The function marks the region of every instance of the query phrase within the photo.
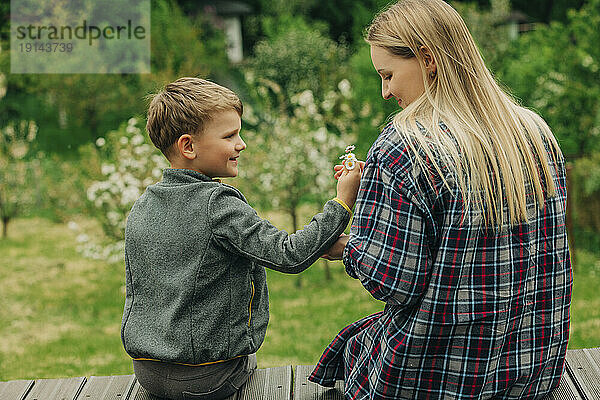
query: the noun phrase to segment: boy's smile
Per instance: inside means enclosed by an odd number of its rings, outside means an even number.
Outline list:
[[[241,120],[237,112],[233,110],[226,110],[228,111],[217,112],[205,125],[202,133],[194,136],[194,141],[193,146],[197,156],[194,161],[194,169],[212,178],[217,177],[234,177],[238,175],[238,158],[242,150],[246,149],[246,145],[240,136]]]

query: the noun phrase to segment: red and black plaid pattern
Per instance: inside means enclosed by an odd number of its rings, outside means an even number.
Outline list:
[[[485,228],[477,211],[466,209],[458,190],[447,190],[433,171],[420,171],[405,143],[390,123],[369,151],[361,183],[349,240],[343,258],[348,275],[358,279],[374,297],[386,303],[384,311],[367,317],[344,328],[326,349],[309,379],[324,386],[333,386],[337,379],[345,379],[345,396],[349,399],[517,399],[542,397],[558,385],[563,370],[568,338],[572,277],[565,223],[566,185],[564,161],[560,155],[552,166],[558,196],[547,198],[543,209],[537,208],[533,194],[529,192],[528,221],[500,228]]]

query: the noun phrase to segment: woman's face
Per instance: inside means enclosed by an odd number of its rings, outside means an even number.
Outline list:
[[[393,97],[397,100],[400,107],[405,108],[422,94],[425,90],[420,64],[416,57],[409,58],[405,58],[398,56],[392,54],[382,47],[375,46],[371,46],[371,58],[374,67],[382,79],[382,98],[387,99]]]

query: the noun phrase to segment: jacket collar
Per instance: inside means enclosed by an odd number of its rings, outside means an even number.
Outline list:
[[[163,177],[162,181],[168,184],[187,183],[210,182],[222,182],[218,179],[211,178],[199,172],[193,170],[185,169],[165,168],[163,171]]]

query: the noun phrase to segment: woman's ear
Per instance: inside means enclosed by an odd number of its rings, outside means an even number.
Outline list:
[[[424,61],[425,67],[427,69],[427,73],[429,74],[433,73],[434,75],[437,71],[437,67],[436,64],[435,59],[430,51],[427,47],[423,46],[422,45],[419,49],[421,53],[422,57]]]
[[[194,149],[193,137],[189,134],[184,134],[179,137],[176,143],[176,147],[178,152],[186,159],[191,160],[195,159],[197,155]]]

